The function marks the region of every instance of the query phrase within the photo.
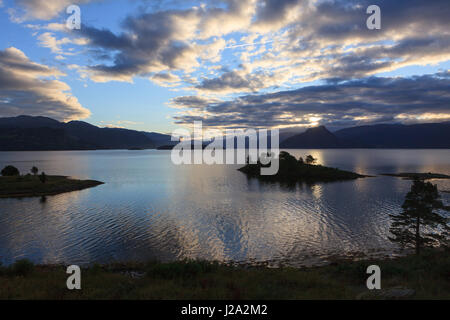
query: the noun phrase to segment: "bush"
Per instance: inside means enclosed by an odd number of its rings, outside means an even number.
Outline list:
[[[150,266],[147,270],[147,274],[151,276],[158,277],[165,279],[184,278],[190,278],[195,276],[201,274],[212,272],[218,269],[219,264],[212,262],[202,261],[184,260],[186,261],[167,263],[157,263]]]
[[[1,175],[4,176],[16,176],[20,175],[20,173],[19,171],[16,167],[12,166],[8,165],[10,166],[6,166],[1,172]]]
[[[13,264],[11,268],[14,275],[21,276],[25,276],[30,274],[34,269],[34,264],[30,261],[27,259],[20,259],[22,260],[18,260]]]

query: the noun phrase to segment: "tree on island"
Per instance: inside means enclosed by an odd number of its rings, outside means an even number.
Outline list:
[[[47,181],[47,177],[45,173],[46,172],[42,172],[40,176],[39,177],[40,181],[43,183],[45,183]]]
[[[311,155],[308,155],[305,160],[306,163],[312,165],[316,163],[317,161],[318,160]]]
[[[436,211],[440,209],[446,209],[442,202],[436,185],[420,180],[414,180],[411,189],[408,193],[402,206],[403,210],[400,214],[389,216],[394,220],[390,228],[390,233],[394,236],[389,238],[392,242],[399,243],[402,248],[414,247],[416,254],[420,254],[421,248],[425,247],[448,244],[450,232],[449,219],[443,216]]]
[[[16,176],[20,175],[20,174],[19,170],[16,167],[9,165],[2,169],[1,174],[3,176]]]
[[[39,171],[39,169],[35,166],[33,166],[30,171],[36,176]]]

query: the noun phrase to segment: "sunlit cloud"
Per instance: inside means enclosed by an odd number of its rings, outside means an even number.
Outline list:
[[[64,121],[68,120],[81,119],[89,117],[90,111],[82,106],[77,99],[71,93],[71,88],[65,83],[56,79],[64,74],[57,69],[33,62],[19,49],[12,47],[0,52],[0,116],[35,115],[43,115]]]

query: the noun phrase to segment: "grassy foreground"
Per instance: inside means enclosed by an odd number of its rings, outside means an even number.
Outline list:
[[[80,180],[70,179],[64,176],[46,176],[46,182],[42,183],[38,176],[28,175],[22,176],[0,177],[0,198],[13,198],[30,197],[54,195],[62,193],[80,190],[97,186],[103,184],[102,182],[91,180]]]
[[[82,270],[82,290],[69,291],[66,287],[66,270],[64,266],[34,266],[26,261],[20,261],[9,267],[0,268],[0,299],[220,299],[355,299],[363,297],[367,299],[380,298],[369,294],[366,284],[367,275],[366,270],[369,265],[375,264],[381,267],[381,285],[383,290],[399,286],[415,290],[414,299],[450,299],[450,252],[442,250],[424,251],[421,256],[409,256],[391,260],[380,260],[353,262],[340,261],[328,266],[303,269],[288,268],[272,269],[261,267],[231,267],[208,262],[190,261],[170,263],[161,263],[97,265]]]

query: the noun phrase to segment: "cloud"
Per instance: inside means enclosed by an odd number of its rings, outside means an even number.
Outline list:
[[[63,52],[62,46],[69,44],[81,45],[85,45],[89,42],[87,39],[79,38],[72,38],[72,39],[65,37],[61,39],[57,39],[51,32],[46,32],[38,36],[39,44],[40,46],[48,48],[52,51],[52,53],[58,54],[69,55],[74,55],[70,52]]]
[[[418,76],[407,78],[390,78],[372,77],[355,80],[330,83],[318,86],[310,86],[299,89],[260,95],[251,95],[243,96],[233,100],[203,104],[201,113],[191,112],[187,114],[180,114],[175,117],[176,122],[180,124],[191,123],[200,119],[205,126],[220,127],[275,127],[308,126],[322,123],[332,127],[345,127],[357,125],[392,122],[417,122],[450,120],[450,114],[450,71],[430,75]],[[179,101],[185,101],[184,107],[195,111],[201,104],[191,98],[187,99],[178,98],[174,102],[179,105]]]
[[[255,20],[252,25],[252,29],[256,31],[271,31],[275,29],[281,28],[293,22],[300,17],[301,9],[309,5],[309,1],[301,0],[263,0],[258,3]]]
[[[367,30],[365,10],[371,1],[358,1],[350,3],[346,1],[285,1],[261,1],[250,30],[270,31],[264,37],[274,40],[271,46],[267,45],[254,53],[240,52],[241,68],[233,70],[233,74],[226,72],[203,80],[197,88],[200,93],[211,93],[212,89],[217,95],[261,90],[276,86],[290,85],[332,78],[354,79],[396,70],[407,66],[436,64],[450,60],[450,30],[448,26],[448,17],[450,13],[450,8],[443,0],[421,1],[378,1],[382,11],[382,30]],[[230,86],[231,75],[235,78],[240,85]],[[286,12],[295,11],[295,19],[290,18]],[[257,43],[254,36],[249,43]],[[239,79],[234,76],[239,73]]]
[[[245,29],[250,25],[255,6],[255,0],[227,0],[224,7],[215,7],[207,8],[203,6],[190,8],[182,10],[167,10],[128,16],[122,23],[123,31],[117,34],[109,30],[87,26],[82,26],[81,34],[90,40],[90,46],[97,50],[102,50],[106,53],[115,52],[112,63],[104,63],[90,66],[91,79],[98,82],[115,81],[132,81],[132,77],[139,76],[147,77],[151,74],[178,70],[188,74],[201,67],[201,61],[205,60],[217,63],[221,61],[221,52],[226,48],[226,40],[214,37]]]
[[[24,114],[29,115],[45,115],[60,120],[70,120],[86,118],[90,116],[90,111],[82,106],[74,96],[70,92],[71,88],[66,83],[53,79],[64,75],[56,69],[30,61],[28,57],[19,49],[13,47],[0,51],[0,116],[15,116]]]
[[[171,11],[142,14],[136,17],[128,17],[123,24],[125,31],[117,35],[108,30],[85,26],[81,30],[81,34],[90,40],[90,45],[98,50],[111,51],[117,51],[112,64],[104,64],[94,65],[89,68],[91,72],[91,79],[98,82],[102,82],[114,80],[123,81],[131,81],[134,76],[146,76],[164,71],[183,69],[187,70],[200,66],[196,59],[198,55],[193,45],[189,40],[193,38],[195,31],[191,26],[198,23],[196,10],[192,9],[187,11]]]
[[[243,72],[237,71],[224,72],[220,77],[211,79],[207,79],[203,80],[201,84],[195,87],[197,90],[205,92],[218,92],[222,94],[226,93],[241,92],[257,92],[261,88],[269,86],[267,83],[271,82],[273,80],[273,76],[266,72],[250,73]]]
[[[211,104],[219,102],[219,100],[212,99],[208,99],[198,96],[180,96],[171,100],[171,107],[182,109],[186,108],[189,109],[201,109],[205,108]]]
[[[161,86],[166,87],[174,87],[180,84],[182,80],[176,75],[173,74],[169,72],[165,73],[158,73],[151,77],[151,80],[155,83]]]
[[[69,6],[73,4],[79,5],[99,0],[78,0],[75,2],[72,0],[15,0],[15,4],[20,8],[23,13],[18,13],[16,9],[12,11],[13,19],[19,22],[36,19],[41,20],[49,20],[57,16],[60,12],[64,10]]]
[[[410,66],[436,65],[450,60],[450,30],[448,26],[450,7],[447,0],[378,0],[382,15],[381,30],[368,30],[366,26],[366,8],[373,3],[369,0],[346,1],[341,0],[215,0],[204,3],[197,1],[195,5],[184,1],[154,2],[140,8],[139,12],[125,16],[118,31],[84,24],[76,34],[79,39],[71,39],[76,35],[66,30],[68,37],[57,38],[54,33],[46,32],[39,36],[39,42],[63,59],[65,45],[81,44],[89,56],[88,63],[77,68],[83,78],[87,77],[96,82],[121,81],[133,82],[134,77],[143,77],[161,86],[188,91],[190,96],[173,99],[171,105],[181,110],[176,116],[177,122],[204,118],[210,125],[275,126],[306,125],[322,121],[342,124],[387,121],[412,121],[449,113],[434,106],[425,91],[421,91],[416,78],[403,79],[417,90],[429,105],[422,110],[414,109],[418,104],[411,100],[396,111],[395,89],[401,90],[401,79],[381,78],[375,76]],[[18,1],[30,16],[45,19],[63,9],[66,2]],[[365,101],[358,91],[368,92],[368,98],[375,98],[377,90],[386,93],[385,105]],[[58,23],[32,27],[37,30],[64,31]],[[432,84],[448,80],[447,76],[434,75],[421,79]],[[297,88],[315,81],[327,82],[322,86],[283,91],[287,88]],[[335,90],[345,91],[348,96],[355,95],[355,100],[341,96]],[[394,88],[384,87],[382,83],[387,83]],[[251,95],[229,100],[243,94]],[[402,110],[408,104],[412,110]]]
[[[132,82],[134,77],[144,77],[164,86],[182,85],[184,80],[185,89],[193,90],[200,94],[223,96],[293,86],[314,81],[328,79],[355,79],[395,70],[407,66],[436,64],[450,60],[450,30],[448,26],[449,7],[446,0],[419,0],[377,1],[382,11],[382,30],[368,30],[366,26],[366,8],[372,3],[368,0],[353,1],[331,0],[318,1],[310,0],[220,0],[189,7],[174,4],[175,9],[163,9],[158,5],[150,11],[127,16],[121,25],[123,30],[118,33],[91,26],[82,26],[81,35],[88,40],[89,51],[96,62],[87,67],[86,71],[91,80],[99,82],[116,81]],[[174,78],[168,82],[167,76],[176,74],[181,82]],[[242,35],[240,41],[236,41],[237,35]]]

